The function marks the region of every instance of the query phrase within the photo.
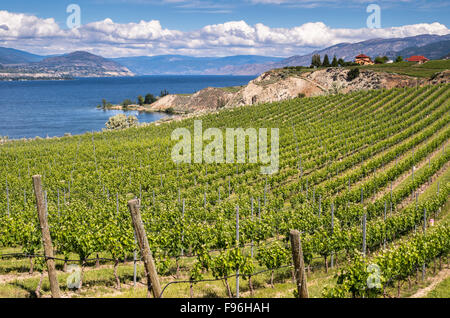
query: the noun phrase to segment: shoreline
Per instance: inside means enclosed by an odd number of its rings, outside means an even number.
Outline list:
[[[0,136],[0,146],[10,142],[19,142],[17,141],[28,142],[38,140],[51,140],[56,139],[69,138],[78,136],[82,136],[86,134],[99,133],[110,132],[103,128],[100,130],[87,131],[82,133],[77,134],[73,134],[69,132],[64,133],[64,135],[54,136],[48,136],[44,137],[40,136],[30,137],[10,138],[7,136]],[[138,124],[137,128],[141,127],[145,127],[154,124],[160,125],[160,124],[172,121],[174,118],[180,115],[170,115],[164,113],[164,117],[154,121],[150,122],[143,122]],[[113,131],[121,131],[119,130],[110,130]],[[157,113],[156,111],[151,113]],[[8,137],[6,139],[3,137]]]
[[[169,123],[175,121],[179,121],[190,118],[205,115],[207,114],[220,112],[222,110],[200,110],[189,113],[177,114],[168,114],[163,112],[151,111],[147,113],[161,113],[165,115],[165,116],[155,121],[151,122],[144,122],[139,124],[136,128],[143,128],[148,126],[153,125],[157,126]],[[56,139],[69,138],[78,136],[82,136],[88,134],[96,133],[115,132],[122,131],[131,128],[127,128],[122,130],[113,130],[109,131],[102,128],[102,130],[90,131],[92,132],[87,131],[83,133],[79,134],[75,134],[67,133],[61,136],[50,136],[45,137],[37,136],[28,138],[24,137],[20,138],[15,138],[1,139],[5,136],[0,136],[0,146],[4,145],[10,142],[31,142],[37,140],[52,140]],[[107,110],[114,110],[112,109],[104,109]]]
[[[127,107],[126,107],[119,105],[115,105],[104,107],[97,107],[97,109],[106,111],[111,110],[117,110],[126,112],[129,111],[136,111],[140,113],[158,113],[170,115],[179,115],[188,114],[188,112],[182,112],[174,110],[166,111],[168,110],[156,109],[158,110],[149,108],[150,104],[142,106],[136,105],[131,105]]]

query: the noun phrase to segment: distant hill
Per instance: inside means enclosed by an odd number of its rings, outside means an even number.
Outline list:
[[[10,68],[11,73],[20,73],[25,75],[28,74],[48,74],[60,76],[77,77],[106,77],[129,76],[134,76],[134,74],[127,68],[113,61],[109,60],[97,55],[82,51],[77,51],[71,53],[59,56],[51,57],[46,58],[38,62],[20,65]]]
[[[450,34],[442,36],[425,34],[412,37],[388,39],[373,39],[356,43],[342,43],[304,55],[298,55],[287,58],[272,57],[252,55],[240,55],[224,57],[195,57],[179,55],[170,55],[126,57],[108,59],[86,52],[80,51],[58,56],[45,57],[18,50],[6,48],[0,48],[0,65],[3,64],[2,73],[9,73],[19,72],[25,75],[29,73],[49,74],[58,76],[81,77],[121,76],[146,75],[258,75],[271,69],[289,66],[310,66],[313,54],[319,54],[322,58],[326,53],[331,60],[334,55],[347,61],[353,60],[356,55],[363,53],[373,58],[377,56],[386,56],[393,58],[399,55],[406,57],[412,55],[423,55],[431,59],[439,59],[448,55],[450,44]]]
[[[373,39],[356,43],[341,43],[321,50],[317,50],[309,54],[300,56],[294,56],[275,63],[262,64],[258,65],[252,65],[250,69],[257,69],[259,73],[275,68],[280,68],[288,66],[310,66],[313,54],[319,54],[323,58],[326,53],[331,60],[334,55],[347,61],[353,60],[356,55],[363,53],[371,57],[382,56],[387,56],[391,58],[398,56],[400,51],[407,49],[412,53],[412,48],[419,49],[433,43],[442,42],[450,40],[450,34],[445,36],[431,35],[420,35],[412,37],[388,39]],[[436,49],[437,55],[441,54],[437,59],[442,56],[440,45],[436,45],[436,47],[431,46],[424,49]],[[428,51],[425,56],[430,55],[431,51]]]
[[[27,63],[38,62],[44,59],[46,57],[44,56],[37,55],[23,51],[10,48],[0,47],[0,64],[8,65],[21,64]]]
[[[127,57],[110,59],[125,66],[135,73],[143,75],[223,75],[234,74],[242,68],[247,68],[254,64],[263,64],[277,62],[283,60],[283,58],[251,55],[242,55],[223,57],[195,57],[179,55],[162,55],[158,56]],[[251,75],[255,74],[252,70]]]
[[[445,41],[441,41],[433,43],[420,47],[410,47],[400,51],[396,53],[404,58],[410,56],[417,55],[421,55],[425,56],[430,59],[441,59],[445,56],[449,54],[450,50],[450,40]]]

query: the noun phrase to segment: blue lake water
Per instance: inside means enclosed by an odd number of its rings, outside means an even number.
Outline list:
[[[148,92],[158,96],[163,89],[176,94],[190,94],[207,87],[220,87],[244,85],[255,77],[245,76],[143,76],[128,78],[87,78],[68,81],[44,81],[0,82],[0,136],[7,136],[12,139],[22,138],[62,136],[64,133],[79,134],[91,131],[98,131],[104,128],[109,117],[122,112],[113,110],[105,111],[96,108],[103,98],[112,103],[117,104],[128,98],[135,101],[138,95],[145,96]],[[166,114],[151,113],[125,112],[129,115],[136,115],[140,122],[151,122],[162,118]]]

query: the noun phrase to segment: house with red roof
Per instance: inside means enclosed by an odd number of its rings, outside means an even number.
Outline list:
[[[423,56],[411,56],[411,57],[406,59],[406,61],[413,62],[417,62],[418,64],[422,64],[428,61],[429,61],[429,59]]]
[[[371,65],[375,64],[371,59],[370,57],[364,54],[359,54],[361,55],[356,56],[355,61],[355,63],[362,65]]]

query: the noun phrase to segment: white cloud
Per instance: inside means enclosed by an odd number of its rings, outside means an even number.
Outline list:
[[[253,54],[283,56],[308,53],[314,49],[321,48],[344,42],[356,42],[374,38],[387,38],[412,36],[422,34],[449,34],[450,30],[444,25],[439,23],[410,25],[378,29],[366,29],[331,28],[322,22],[310,22],[291,28],[272,28],[261,23],[250,25],[243,21],[232,21],[220,24],[208,25],[198,30],[186,32],[164,28],[158,20],[142,21],[135,23],[117,23],[108,19],[87,24],[73,30],[61,29],[53,19],[42,19],[35,16],[0,11],[0,45],[23,49],[40,54],[56,54],[79,50],[85,50],[108,57],[138,55],[183,54],[201,56],[218,55]],[[266,0],[270,1],[283,1],[281,0]]]
[[[22,14],[11,13],[7,11],[0,11],[0,21],[2,26],[0,29],[0,39],[11,38],[41,37],[39,38],[48,37],[52,37],[62,35],[62,32],[53,18],[45,19],[41,19],[35,16]]]

